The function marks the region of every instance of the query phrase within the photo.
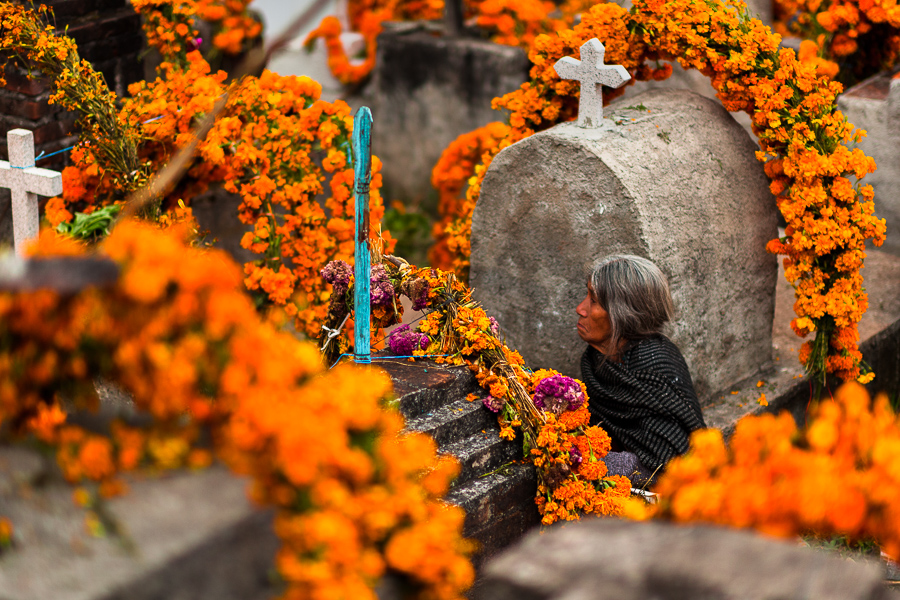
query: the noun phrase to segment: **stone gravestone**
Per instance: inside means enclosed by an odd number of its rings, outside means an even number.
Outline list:
[[[492,99],[517,89],[527,79],[530,63],[521,49],[497,44],[482,39],[441,35],[428,23],[385,23],[385,30],[378,38],[377,57],[370,84],[364,91],[361,103],[371,106],[378,119],[372,134],[373,153],[383,160],[384,196],[411,201],[422,200],[435,194],[431,184],[431,171],[448,145],[459,136],[502,118],[491,106]]]
[[[881,73],[851,88],[838,99],[838,107],[855,126],[867,131],[867,137],[860,141],[859,146],[866,154],[873,157],[877,164],[877,170],[865,178],[864,182],[872,185],[875,191],[875,202],[876,214],[887,220],[887,240],[881,249],[900,256],[900,78],[900,71]]]
[[[34,141],[32,132],[22,129],[14,129],[8,133],[7,138],[10,162],[0,161],[0,187],[10,189],[11,193],[14,239],[16,252],[21,255],[26,242],[37,238],[39,227],[38,202],[37,195],[48,196],[55,196],[62,193],[62,178],[60,173],[46,169],[35,167]]]
[[[653,521],[640,523],[625,520],[593,518],[532,534],[490,562],[484,572],[480,586],[470,597],[479,600],[649,600],[721,600],[730,599],[753,600],[888,600],[897,596],[883,585],[881,570],[877,564],[838,558],[799,547],[794,543],[768,538],[746,531],[698,525],[686,526]]]
[[[668,276],[678,314],[667,332],[683,351],[701,398],[750,376],[771,362],[776,258],[764,252],[766,242],[777,236],[775,207],[761,165],[755,158],[756,145],[719,104],[685,90],[652,90],[626,101],[611,105],[601,127],[589,130],[567,122],[529,137],[501,151],[487,172],[473,217],[470,282],[487,311],[498,319],[510,345],[521,351],[528,363],[580,377],[579,361],[585,346],[577,335],[575,307],[586,295],[586,280],[593,263],[610,254],[632,253],[652,259]]]

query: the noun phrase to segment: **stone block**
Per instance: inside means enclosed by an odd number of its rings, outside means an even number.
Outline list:
[[[49,89],[47,78],[38,72],[31,76],[23,69],[10,63],[5,66],[4,75],[6,83],[3,89],[29,96],[38,96],[43,94]]]
[[[49,0],[44,3],[52,9],[58,26],[63,26],[78,17],[81,17],[91,13],[119,8],[126,5],[125,0]]]
[[[125,34],[116,36],[110,35],[101,40],[79,44],[79,56],[93,63],[112,57],[123,59],[130,56],[137,63],[137,54],[141,51],[143,44],[142,37],[135,35],[134,30]],[[129,25],[132,23],[126,22],[122,25]]]
[[[850,89],[838,98],[838,107],[854,126],[867,131],[867,136],[859,142],[858,147],[876,160],[877,170],[864,178],[863,182],[873,185],[875,193],[875,213],[887,221],[887,238],[882,250],[900,255],[900,79],[896,78],[900,71],[880,73]]]
[[[246,481],[233,476],[220,467],[197,473],[172,473],[162,477],[129,480],[129,494],[107,501],[105,511],[123,534],[92,538],[85,526],[85,510],[72,502],[72,487],[59,480],[47,460],[17,448],[0,448],[0,513],[12,521],[14,528],[14,548],[0,554],[0,596],[5,600],[129,600],[246,599],[259,600],[272,596],[277,590],[269,577],[278,543],[272,528],[272,513],[252,506],[246,496]]]
[[[537,486],[536,471],[532,465],[517,463],[495,473],[486,475],[454,487],[447,496],[448,501],[465,509],[466,513],[464,531],[465,535],[472,535],[489,527],[500,519],[504,514],[529,509],[533,514],[533,525],[540,521],[535,501]]]
[[[753,374],[771,361],[771,333],[777,267],[775,257],[765,253],[765,243],[776,236],[776,208],[752,140],[719,104],[685,90],[652,90],[631,99],[609,105],[605,127],[588,131],[567,122],[525,139],[503,150],[490,165],[473,218],[470,284],[489,314],[497,318],[510,346],[519,350],[529,364],[556,369],[570,376],[580,376],[579,359],[586,345],[577,336],[575,308],[586,293],[586,278],[593,264],[609,254],[632,253],[652,259],[668,276],[678,315],[667,333],[683,351],[700,398]]]
[[[747,532],[704,526],[685,527],[656,522],[641,523],[594,518],[532,534],[487,564],[474,598],[488,600],[644,600],[652,598],[671,600],[724,600],[728,599],[755,600],[798,600],[812,598],[819,600],[887,600],[896,596],[883,587],[881,565],[843,560]]]
[[[477,387],[473,374],[466,367],[450,367],[427,361],[410,362],[378,359],[376,354],[376,364],[390,375],[397,398],[395,402],[407,419],[406,429],[431,434],[438,444],[439,452],[453,454],[460,462],[460,471],[445,500],[463,508],[467,514],[462,534],[479,542],[479,550],[473,561],[477,567],[539,523],[540,519],[534,500],[536,492],[536,473],[531,465],[522,464],[522,440],[506,441],[499,439],[499,428],[495,415],[483,407],[480,401],[467,402],[467,393],[476,392],[483,397],[484,391]]]
[[[526,80],[530,65],[523,50],[478,39],[443,37],[422,27],[405,25],[391,27],[378,37],[377,60],[371,83],[363,94],[375,114],[372,138],[373,153],[382,158],[385,197],[409,200],[420,200],[434,193],[431,184],[431,171],[445,148],[458,136],[502,118],[501,114],[491,109],[492,99],[517,89]]]
[[[798,359],[798,352],[804,340],[795,335],[789,324],[794,315],[793,307],[795,300],[793,288],[784,278],[783,268],[780,264],[776,285],[776,304],[773,328],[773,350],[775,357],[772,366],[743,381],[735,382],[720,394],[711,398],[702,405],[706,426],[720,429],[727,438],[733,433],[736,423],[747,414],[790,412],[800,428],[805,425],[811,400],[812,388]],[[860,342],[859,346],[865,360],[876,374],[875,379],[866,386],[873,395],[882,391],[894,396],[900,387],[900,257],[876,249],[867,251],[866,266],[863,272],[870,307],[859,322]],[[762,392],[766,395],[768,406],[762,407],[757,401]]]
[[[209,236],[215,240],[215,245],[225,250],[239,263],[244,263],[257,260],[259,256],[241,246],[241,240],[245,232],[252,231],[252,227],[241,222],[237,216],[241,198],[238,194],[232,194],[220,188],[213,188],[191,200],[191,208],[201,231],[208,232]]]

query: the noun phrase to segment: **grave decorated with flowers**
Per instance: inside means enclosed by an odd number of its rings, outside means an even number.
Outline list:
[[[45,23],[46,12],[0,2],[0,51],[20,54],[55,82],[54,100],[79,115],[82,137],[63,176],[63,194],[47,202],[41,234],[21,258],[0,265],[0,582],[13,598],[81,597],[253,597],[279,593],[287,598],[374,597],[461,598],[473,583],[476,565],[531,527],[600,516],[731,525],[788,537],[807,532],[876,540],[892,557],[900,555],[899,475],[895,466],[900,423],[884,396],[873,401],[859,385],[841,388],[832,399],[813,403],[800,427],[790,414],[737,417],[761,405],[723,415],[715,424],[734,433],[728,446],[720,429],[700,430],[686,456],[672,461],[658,483],[660,502],[649,507],[624,476],[609,474],[604,460],[612,442],[602,427],[590,425],[584,383],[520,353],[498,317],[477,300],[466,278],[477,274],[472,212],[491,192],[490,167],[573,126],[580,98],[594,98],[586,122],[651,142],[658,154],[659,184],[697,171],[689,149],[671,160],[682,143],[663,127],[686,106],[711,114],[715,111],[687,94],[647,95],[647,104],[605,114],[634,121],[605,124],[601,96],[583,93],[557,60],[599,92],[600,81],[581,70],[600,53],[589,40],[600,38],[619,81],[667,76],[666,59],[709,74],[726,107],[749,112],[762,147],[745,167],[719,164],[733,183],[760,176],[758,158],[788,228],[764,247],[787,257],[781,299],[795,297],[793,330],[817,336],[801,347],[786,373],[772,373],[787,394],[815,383],[822,398],[838,379],[872,382],[857,341],[868,299],[860,277],[866,239],[879,244],[885,233],[862,178],[874,167],[866,155],[847,145],[857,137],[834,107],[839,86],[779,45],[769,29],[736,7],[713,0],[638,1],[630,12],[610,3],[583,6],[579,23],[553,21],[553,35],[524,36],[533,68],[525,85],[499,100],[509,117],[453,144],[436,171],[447,219],[438,229],[440,265],[416,266],[393,254],[394,239],[382,230],[381,161],[351,144],[365,134],[344,102],[323,102],[316,82],[264,71],[264,53],[252,53],[234,73],[214,72],[198,47],[195,19],[212,11],[233,31],[219,42],[241,44],[246,4],[160,2],[135,3],[148,26],[148,40],[165,58],[155,80],[136,83],[123,101],[113,94],[69,40]],[[237,218],[252,228],[242,243],[262,258],[240,266],[202,242],[189,202],[216,184],[242,196]],[[871,337],[896,359],[900,310],[881,309],[887,322]],[[555,150],[607,156],[614,147],[581,132]],[[656,225],[625,232],[668,257]],[[769,231],[772,215],[744,210],[745,231]],[[866,283],[873,298],[900,278]],[[612,200],[634,200],[646,179]],[[676,273],[695,276],[716,268],[688,266]],[[408,309],[425,310],[420,318],[401,324]],[[811,380],[790,383],[804,364]],[[721,303],[736,307],[741,288]],[[107,402],[110,388],[126,397]],[[208,512],[200,499],[216,496]],[[385,340],[384,328],[400,324]]]

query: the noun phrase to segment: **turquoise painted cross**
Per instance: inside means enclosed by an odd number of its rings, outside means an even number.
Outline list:
[[[355,279],[354,294],[355,317],[354,336],[354,359],[356,363],[371,363],[370,316],[370,276],[371,270],[369,240],[369,187],[371,176],[371,129],[373,120],[370,108],[362,107],[355,114],[352,140],[355,175],[354,189],[355,193],[355,254],[354,275]]]

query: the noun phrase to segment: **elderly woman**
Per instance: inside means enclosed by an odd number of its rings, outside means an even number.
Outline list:
[[[577,307],[579,335],[588,345],[581,362],[582,376],[587,388],[592,425],[601,425],[613,439],[613,450],[606,460],[610,474],[626,475],[636,486],[647,482],[652,474],[663,469],[667,462],[688,449],[690,432],[705,427],[700,407],[685,360],[675,344],[661,333],[662,328],[673,316],[673,304],[666,278],[656,265],[646,259],[630,255],[608,256],[594,269],[589,278],[586,297]]]

